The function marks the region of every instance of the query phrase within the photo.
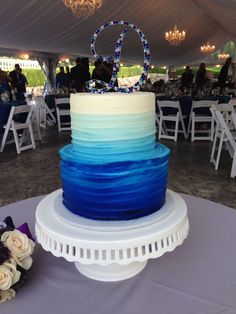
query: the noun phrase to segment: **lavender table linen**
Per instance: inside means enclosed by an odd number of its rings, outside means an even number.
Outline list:
[[[15,298],[1,305],[1,314],[13,314],[17,313],[28,314],[76,314],[112,314],[193,314],[200,313],[215,314],[219,313],[230,314],[236,314],[236,272],[235,268],[236,254],[236,211],[232,209],[216,203],[187,195],[183,195],[188,207],[190,226],[190,232],[188,237],[181,246],[157,259],[149,261],[145,269],[135,277],[124,281],[112,283],[106,283],[94,281],[85,277],[78,272],[73,264],[61,258],[57,258],[42,249],[40,245],[37,245],[33,257],[34,262],[29,275],[29,280],[19,291]],[[34,216],[36,207],[42,196],[40,196],[6,206],[0,208],[0,221],[7,216],[12,216],[14,221],[17,226],[26,221],[33,232],[35,220]]]

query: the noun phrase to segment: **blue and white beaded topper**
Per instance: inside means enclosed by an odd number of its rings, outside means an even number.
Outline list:
[[[99,28],[96,31],[92,37],[91,42],[91,49],[92,53],[97,60],[102,61],[113,63],[113,67],[111,79],[109,83],[99,80],[94,79],[87,82],[86,84],[88,89],[93,93],[105,93],[111,90],[123,93],[131,93],[139,90],[141,85],[146,81],[150,65],[150,50],[148,42],[143,32],[135,25],[127,21],[123,21],[117,20],[118,21],[113,21],[105,23]],[[124,29],[121,33],[116,43],[115,52],[113,57],[103,57],[98,55],[95,50],[95,43],[98,36],[104,29],[115,25],[124,25],[129,27],[135,30],[138,34],[142,43],[144,51],[144,59],[143,70],[139,81],[135,83],[132,87],[116,87],[115,84],[119,70],[120,64],[121,52],[123,41],[125,36],[129,29]],[[93,87],[93,83],[98,83],[104,87],[100,89]]]

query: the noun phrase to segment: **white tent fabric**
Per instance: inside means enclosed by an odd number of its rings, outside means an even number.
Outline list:
[[[1,48],[10,49],[18,49],[26,52],[37,51],[58,54],[92,57],[90,50],[90,39],[96,29],[106,22],[117,19],[127,20],[137,25],[145,34],[150,44],[152,61],[154,65],[183,64],[204,59],[200,51],[200,46],[209,40],[219,48],[229,39],[236,41],[236,0],[230,0],[111,0],[105,0],[101,8],[92,16],[87,19],[75,17],[69,9],[65,7],[62,0],[1,0],[0,21],[0,54],[4,52]],[[134,31],[130,30],[125,39],[122,52],[122,61],[137,64],[142,63],[143,55],[141,44],[137,35]],[[118,26],[104,30],[98,39],[96,48],[98,53],[103,56],[112,55],[114,51],[115,42],[122,28]],[[164,38],[164,33],[172,28],[176,21],[179,29],[187,32],[186,40],[178,47],[170,47]]]

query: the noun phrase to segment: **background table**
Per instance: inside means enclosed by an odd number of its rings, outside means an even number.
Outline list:
[[[16,101],[10,101],[5,103],[1,102],[0,103],[0,140],[1,142],[1,137],[4,132],[3,125],[8,122],[7,121],[12,107],[14,106],[18,106],[26,104],[25,100],[20,100]]]
[[[189,117],[191,113],[193,100],[194,101],[204,100],[219,101],[219,103],[228,103],[230,99],[230,96],[218,95],[220,96],[204,96],[200,98],[199,97],[185,96],[178,97],[162,96],[157,96],[156,99],[156,111],[159,111],[157,101],[165,101],[163,100],[172,101],[179,101],[180,106],[182,115],[187,117],[184,120],[186,130],[187,130],[189,122]],[[198,108],[194,110],[197,114],[202,114],[211,116],[211,113],[209,108]],[[165,115],[176,114],[177,110],[178,109],[172,108],[170,108],[166,107],[168,108],[163,108],[163,111]]]
[[[162,96],[158,96],[157,95],[156,100],[162,101],[164,100],[173,101],[179,101],[181,109],[182,114],[188,116],[190,115],[193,101],[206,100],[219,101],[219,103],[228,103],[230,99],[230,96],[218,95],[220,96],[204,96],[200,98],[199,97],[185,96],[178,97]],[[173,110],[169,112],[171,113],[174,109],[171,109]]]
[[[194,197],[183,195],[189,209],[190,232],[188,237],[183,244],[174,251],[166,254],[160,258],[149,261],[145,269],[135,277],[124,281],[112,283],[104,283],[91,280],[83,276],[75,269],[74,264],[68,262],[61,258],[54,257],[51,253],[45,252],[38,244],[33,257],[34,262],[30,272],[30,277],[25,286],[21,288],[15,298],[1,305],[1,314],[78,314],[193,314],[200,313],[215,314],[219,313],[230,314],[236,314],[236,211],[227,207],[205,200]],[[33,231],[35,208],[42,197],[37,197],[0,208],[0,221],[7,215],[12,215],[17,226],[27,220]]]

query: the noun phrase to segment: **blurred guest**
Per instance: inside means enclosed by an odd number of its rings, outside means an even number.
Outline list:
[[[69,66],[66,67],[65,80],[65,87],[69,89],[71,85],[71,75]]]
[[[9,73],[9,74],[11,81],[12,88],[16,99],[19,100],[25,100],[25,95],[24,97],[25,90],[25,86],[23,83],[23,78],[21,72],[20,66],[19,64],[15,64],[15,69]]]
[[[233,61],[231,65],[232,72],[231,87],[229,88],[236,88],[236,63],[234,62]]]
[[[95,67],[92,74],[92,79],[95,79],[100,80],[107,83],[110,83],[112,75],[113,68],[113,64],[111,63],[100,61],[98,60],[94,62]],[[96,88],[100,88],[104,87],[104,86],[98,83],[96,83]],[[116,79],[115,86],[118,86],[118,83]]]
[[[229,75],[229,71],[232,63],[232,59],[230,57],[228,58],[227,58],[225,63],[221,69],[218,79],[218,84],[220,88],[220,92],[221,94],[224,89],[226,84],[226,82],[227,80]]]
[[[86,91],[86,88],[85,83],[90,80],[90,77],[89,66],[84,63],[81,58],[77,58],[76,61],[76,66],[71,68],[71,77],[72,87],[74,87],[75,88],[77,92],[81,92]]]
[[[190,88],[192,86],[193,82],[194,75],[189,65],[188,64],[185,68],[185,70],[182,74],[181,79],[181,87],[184,88]]]
[[[147,79],[145,83],[141,85],[140,90],[143,91],[147,91],[152,92],[153,90],[153,86],[151,82],[150,78],[147,78]]]
[[[168,79],[171,80],[177,80],[178,78],[175,68],[173,65],[171,65],[168,70]]]
[[[94,68],[93,70],[91,79],[102,80],[103,80],[103,76],[102,67],[101,68],[102,61],[98,60],[97,59],[94,63]],[[96,84],[95,88],[102,88],[102,85],[97,83]]]
[[[26,85],[28,85],[28,82],[26,76],[22,73],[22,69],[20,67],[19,72],[19,83],[18,92],[20,88],[20,92],[25,93],[26,93]]]
[[[165,81],[162,79],[159,80],[153,83],[153,88],[154,92],[158,93],[162,93],[165,92]]]
[[[197,72],[196,77],[196,83],[197,89],[203,90],[206,86],[207,80],[208,80],[206,67],[205,63],[201,63]]]
[[[10,78],[7,73],[8,72],[3,71],[0,67],[0,94],[4,93],[5,92],[9,92],[9,94],[11,94],[11,90],[9,84]]]
[[[59,70],[59,73],[56,74],[56,78],[55,79],[56,83],[54,84],[56,84],[56,88],[60,88],[61,89],[65,87],[66,76],[64,71],[64,67],[61,66]]]
[[[20,72],[19,73],[20,67],[20,65],[19,64],[15,64],[15,69],[9,73],[9,74],[11,81],[12,88],[16,90],[19,82],[19,78]]]

